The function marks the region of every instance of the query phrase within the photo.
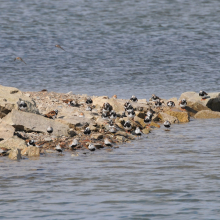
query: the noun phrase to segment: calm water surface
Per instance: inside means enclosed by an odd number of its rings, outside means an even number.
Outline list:
[[[72,91],[77,94],[110,95],[116,94],[121,98],[128,98],[133,94],[140,98],[149,98],[152,92],[165,98],[177,96],[188,90],[195,91],[203,89],[209,92],[220,91],[219,59],[220,43],[219,25],[220,17],[220,1],[198,0],[161,0],[157,1],[149,0],[67,0],[63,1],[53,0],[0,0],[0,84],[17,87],[22,90],[37,90],[45,89],[62,92]],[[220,219],[220,207],[219,120],[193,121],[187,124],[175,125],[170,132],[165,132],[162,128],[139,140],[108,152],[104,150],[73,157],[66,153],[63,157],[55,155],[48,155],[37,160],[24,160],[20,162],[12,162],[5,158],[0,158],[0,219],[134,219]],[[17,56],[22,57],[27,64],[12,61]],[[65,52],[55,47],[56,43],[64,47]]]
[[[85,156],[81,151],[78,157],[71,157],[68,152],[62,157],[56,154],[48,155],[37,160],[24,160],[20,162],[12,162],[5,158],[0,158],[0,207],[0,219],[38,219],[42,218],[47,219],[156,219],[216,219],[220,219],[220,176],[219,172],[220,168],[219,160],[220,154],[219,135],[218,135],[220,119],[215,120],[193,121],[187,124],[174,125],[169,133],[162,128],[151,133],[148,137],[144,137],[132,143],[120,146],[121,147],[110,152],[104,150],[89,152]]]

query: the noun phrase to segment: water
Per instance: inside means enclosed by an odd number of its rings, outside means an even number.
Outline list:
[[[12,162],[5,158],[1,158],[0,177],[0,219],[37,219],[41,218],[48,219],[159,219],[220,219],[219,206],[220,202],[219,195],[220,177],[219,172],[220,166],[219,161],[220,153],[218,132],[220,119],[198,120],[186,124],[174,125],[169,133],[161,128],[150,135],[129,144],[123,145],[111,152],[101,150],[85,155],[81,154],[77,157],[71,157],[69,153],[65,153],[65,156],[49,155],[33,161],[27,160],[19,162]]]
[[[0,57],[1,63],[0,76],[0,84],[17,87],[22,90],[33,90],[37,91],[45,88],[51,91],[67,92],[72,91],[77,94],[104,95],[112,96],[114,93],[123,98],[128,98],[133,94],[140,98],[149,98],[152,93],[168,98],[175,96],[179,97],[182,92],[191,91],[207,90],[208,92],[220,90],[219,62],[220,40],[219,35],[220,1],[198,0],[191,1],[187,0],[161,0],[157,1],[149,0],[89,0],[62,1],[52,0],[45,1],[41,0],[2,0],[0,6],[0,43]],[[27,64],[12,61],[17,56],[22,57]],[[66,52],[54,47],[57,43],[65,48]]]
[[[19,88],[24,91],[37,91],[45,88],[51,91],[65,92],[72,91],[77,94],[110,95],[117,94],[119,98],[130,98],[131,94],[141,98],[148,98],[154,93],[164,98],[179,97],[182,92],[204,90],[208,92],[220,90],[219,62],[220,40],[219,35],[220,1],[200,0],[189,1],[173,0],[101,0],[49,1],[35,0],[2,0],[0,6],[0,84]],[[219,206],[219,179],[219,119],[212,120],[196,120],[186,124],[175,125],[170,132],[159,129],[146,137],[109,152],[103,150],[73,158],[67,153],[62,157],[55,155],[49,155],[38,160],[24,160],[18,163],[10,161],[6,158],[0,158],[0,219],[84,219],[220,219]],[[27,64],[12,61],[17,56],[22,57]],[[66,52],[55,47],[56,43],[62,45]]]

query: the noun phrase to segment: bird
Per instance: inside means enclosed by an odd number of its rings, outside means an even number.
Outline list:
[[[117,130],[112,120],[110,120],[109,123],[109,132],[114,133],[118,132],[117,131]]]
[[[201,95],[202,99],[200,100],[205,100],[207,97],[208,95],[209,94],[204,91],[200,91],[199,94],[200,97]]]
[[[102,113],[102,114],[101,116],[103,120],[109,120],[109,114],[107,113]]]
[[[93,101],[89,96],[86,100],[86,104],[89,105],[90,105],[94,102]]]
[[[78,116],[79,117],[84,117],[84,113],[82,112],[80,112]]]
[[[54,46],[58,48],[59,48],[65,51],[61,46],[57,44],[57,45]]]
[[[133,109],[131,112],[128,112],[128,117],[132,119],[133,120],[135,116],[135,113]]]
[[[86,135],[88,135],[92,132],[91,131],[89,127],[86,127],[84,131],[85,136]]]
[[[27,105],[25,101],[24,101],[19,98],[19,101],[17,102],[18,106],[18,109],[22,111],[26,110],[27,109]]]
[[[139,100],[135,97],[137,96],[132,95],[132,98],[131,96],[130,101],[135,102],[137,102]]]
[[[112,146],[112,142],[107,138],[104,139],[104,144],[107,146]]]
[[[69,147],[71,150],[75,150],[75,148],[78,144],[78,140],[76,139],[72,139],[74,140],[70,143]]]
[[[147,116],[152,117],[153,115],[153,110],[151,109],[149,109],[146,114]]]
[[[152,94],[152,96],[150,100],[154,101],[154,102],[162,100],[160,98],[154,94]]]
[[[113,109],[110,113],[110,119],[111,119],[115,120],[117,117],[117,115],[115,111]]]
[[[50,125],[47,129],[47,131],[50,135],[53,131],[53,129]]]
[[[127,108],[130,103],[129,102],[125,102],[124,106],[125,112]]]
[[[171,124],[169,121],[165,121],[164,124],[165,129],[166,128],[170,128]]]
[[[58,114],[58,110],[57,109],[52,111],[51,111],[48,113],[44,115],[44,117],[51,118],[51,119],[55,119],[56,118]]]
[[[14,61],[18,60],[26,64],[24,60],[20,57],[16,57],[14,60]]]
[[[135,132],[136,135],[141,136],[142,132],[141,134],[141,131],[139,127],[136,127]]]
[[[158,101],[154,101],[156,102],[154,103],[156,108],[160,108],[162,105],[162,103],[159,99]]]
[[[129,103],[126,108],[126,110],[128,113],[134,111],[134,110],[133,106]]]
[[[73,106],[77,106],[77,104],[78,104],[76,100],[72,99],[64,99],[66,100],[62,100],[62,101],[70,106],[75,107]]]
[[[152,114],[151,116],[147,115],[146,114],[144,121],[146,123],[150,123],[152,119]]]
[[[95,151],[96,148],[95,148],[94,144],[90,143],[88,147],[89,150],[91,151]]]
[[[28,141],[27,146],[35,146],[35,141],[32,139]]]
[[[103,104],[102,111],[104,113],[108,113],[112,111],[112,106],[107,102]]]
[[[5,156],[8,151],[8,149],[3,147],[1,148],[0,149],[0,154],[3,156]]]
[[[124,128],[126,131],[126,132],[131,130],[132,128],[130,121],[129,120],[124,123]]]
[[[182,110],[185,110],[185,108],[187,104],[187,103],[186,99],[182,99],[179,103],[180,106]]]
[[[168,101],[167,104],[167,106],[171,108],[174,107],[175,107],[175,103],[172,101]]]
[[[112,97],[113,99],[117,99],[117,95],[113,95]]]
[[[86,111],[92,111],[92,107],[88,105],[86,109]]]
[[[60,153],[64,152],[63,151],[62,147],[60,146],[60,142],[57,146],[56,144],[55,150],[59,152]]]

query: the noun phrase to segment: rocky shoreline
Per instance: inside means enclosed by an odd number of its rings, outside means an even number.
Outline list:
[[[138,126],[143,134],[141,135],[146,135],[155,129],[160,128],[162,122],[167,121],[174,123],[184,123],[190,121],[190,117],[199,118],[220,118],[220,93],[210,93],[208,97],[202,100],[198,93],[194,92],[187,92],[182,94],[179,99],[175,98],[168,99],[175,103],[175,107],[167,107],[168,100],[161,99],[162,105],[155,107],[155,102],[142,99],[135,102],[123,99],[119,99],[116,95],[111,98],[104,96],[91,96],[92,104],[88,105],[86,101],[89,96],[72,94],[72,92],[66,93],[49,92],[45,90],[38,92],[21,92],[18,88],[0,86],[0,156],[7,156],[13,160],[17,160],[27,157],[37,157],[51,153],[56,153],[56,146],[59,146],[63,151],[72,153],[76,157],[79,151],[84,150],[83,152],[89,151],[89,145],[92,144],[94,149],[105,149],[110,150],[118,148],[119,144],[128,142],[139,137],[134,131]],[[108,103],[117,114],[113,121],[115,131],[111,133],[109,118],[103,118],[102,113],[104,103]],[[124,104],[129,101],[135,113],[134,119],[127,116],[123,116],[125,109]],[[55,110],[56,108],[58,111],[57,117],[53,119],[45,117],[47,113]],[[187,105],[185,109],[179,108],[179,101],[183,99],[187,99]],[[153,112],[152,120],[148,123],[144,120],[149,110]],[[128,133],[123,125],[129,120],[131,125],[131,129]],[[78,142],[77,146],[73,148],[70,147],[75,138]],[[91,134],[84,134],[85,128],[89,128]],[[53,131],[51,134],[47,132],[48,127],[52,127]],[[21,108],[18,103],[25,102],[25,107]],[[108,145],[104,142],[107,138],[112,143]],[[35,144],[30,144],[32,140]],[[74,104],[71,104],[71,99]]]

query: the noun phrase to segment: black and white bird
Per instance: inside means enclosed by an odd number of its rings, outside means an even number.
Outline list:
[[[92,107],[88,105],[86,109],[86,111],[92,111]]]
[[[107,102],[103,104],[102,113],[108,113],[112,111],[112,106]]]
[[[32,139],[28,141],[27,146],[35,146],[35,141]]]
[[[60,145],[59,143],[57,146],[56,144],[55,150],[59,152],[60,153],[64,152],[63,151],[63,149]]]
[[[109,123],[109,132],[114,133],[118,132],[117,131],[117,130],[112,120],[110,120]]]
[[[74,140],[70,143],[69,147],[71,150],[75,150],[75,148],[76,148],[78,144],[78,140],[76,139],[72,139]]]
[[[169,121],[165,121],[164,124],[165,129],[166,128],[170,128],[171,124]]]
[[[152,117],[153,115],[153,110],[151,109],[149,109],[146,114],[146,116]]]
[[[162,102],[158,100],[159,101],[155,101],[155,106],[156,108],[160,108],[162,106]]]
[[[156,101],[160,101],[160,98],[154,94],[152,94],[151,101],[156,102]]]
[[[0,153],[3,157],[4,156],[7,154],[8,150],[9,149],[3,147],[1,148],[0,149]]]
[[[171,108],[174,107],[175,107],[175,103],[172,101],[168,101],[167,104],[167,106]]]
[[[89,150],[91,151],[95,151],[96,148],[95,148],[94,144],[90,143],[88,147]]]
[[[107,146],[112,146],[112,142],[107,138],[104,139],[104,144]]]
[[[126,108],[126,110],[128,113],[134,111],[134,110],[133,106],[129,103]]]
[[[132,128],[130,121],[129,120],[124,123],[124,128],[126,131],[130,131]]]
[[[199,96],[201,96],[203,101],[204,100],[207,98],[208,95],[209,94],[204,91],[200,91],[199,94]]]
[[[146,114],[144,121],[146,123],[150,123],[152,119],[152,114],[151,116],[147,115]]]
[[[126,110],[126,109],[130,103],[129,102],[125,102],[124,106],[125,112]]]
[[[89,96],[86,100],[86,104],[89,105],[93,104],[93,101]]]
[[[47,131],[50,135],[53,131],[53,128],[50,126],[48,126]]]
[[[91,131],[89,127],[86,127],[84,131],[85,136],[86,135],[88,135],[92,132]]]
[[[109,116],[108,113],[102,113],[102,116],[101,116],[103,120],[109,120]]]
[[[128,112],[128,117],[132,119],[133,120],[136,114],[135,113],[133,109],[131,112]]]
[[[137,136],[141,136],[142,134],[142,133],[139,127],[136,127],[135,132],[135,133]]]
[[[139,100],[135,97],[137,96],[132,95],[132,98],[131,96],[130,101],[135,102],[137,102]]]
[[[117,115],[115,111],[113,109],[110,113],[110,119],[115,120],[117,117]]]
[[[179,103],[179,104],[181,108],[181,109],[185,109],[185,108],[187,104],[187,103],[186,99],[182,99]]]
[[[20,97],[18,103],[17,101],[18,107],[18,109],[22,111],[25,111],[27,109],[27,105],[25,101],[20,99]]]

